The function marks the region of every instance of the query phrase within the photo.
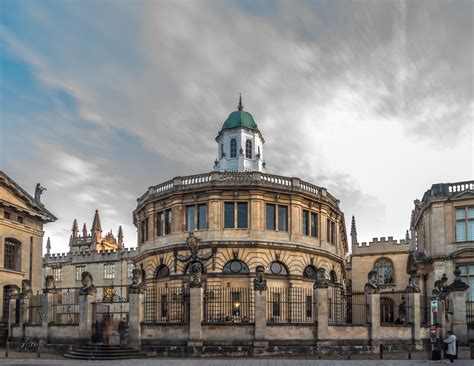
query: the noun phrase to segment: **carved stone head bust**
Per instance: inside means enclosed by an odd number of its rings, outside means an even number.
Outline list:
[[[83,271],[81,276],[82,280],[83,287],[81,288],[80,293],[82,295],[91,295],[95,294],[97,290],[93,284],[93,278],[91,273],[87,271]]]
[[[56,288],[54,278],[52,275],[47,275],[45,278],[45,287],[43,291],[45,293],[52,293],[56,292]]]

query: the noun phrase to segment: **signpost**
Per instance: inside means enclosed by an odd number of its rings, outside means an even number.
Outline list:
[[[440,351],[435,349],[435,345],[437,340],[437,318],[439,305],[439,301],[435,299],[431,299],[431,310],[430,314],[431,318],[430,327],[430,339],[432,351],[432,360],[440,360],[441,358],[441,353]]]

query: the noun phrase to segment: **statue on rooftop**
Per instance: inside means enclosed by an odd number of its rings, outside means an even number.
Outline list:
[[[35,190],[35,201],[39,202],[37,203],[41,202],[41,195],[43,191],[47,190],[46,188],[42,187],[40,183],[37,183]]]

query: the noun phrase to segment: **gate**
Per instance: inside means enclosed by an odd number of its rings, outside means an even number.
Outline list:
[[[129,317],[129,302],[127,298],[118,295],[113,285],[106,289],[103,298],[97,300],[93,304],[93,320],[92,341],[95,343],[112,344],[119,344],[120,342],[119,325],[122,320],[128,325]]]

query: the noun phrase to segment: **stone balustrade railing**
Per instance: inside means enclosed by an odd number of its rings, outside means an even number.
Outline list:
[[[143,204],[148,198],[165,193],[191,188],[206,186],[244,185],[265,186],[307,193],[322,199],[326,199],[338,207],[339,202],[335,197],[328,193],[326,189],[301,180],[300,178],[280,176],[258,172],[211,172],[208,173],[182,177],[176,177],[170,180],[149,188],[141,197],[137,199],[138,205]]]

